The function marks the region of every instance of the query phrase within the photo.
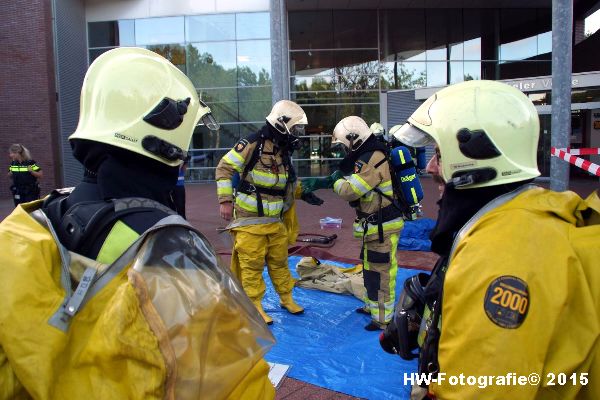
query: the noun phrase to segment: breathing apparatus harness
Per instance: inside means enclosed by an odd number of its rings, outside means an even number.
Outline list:
[[[42,209],[52,222],[60,242],[67,248],[82,254],[89,254],[96,242],[105,237],[108,230],[119,220],[133,214],[155,212],[159,211],[167,215],[176,215],[176,212],[156,201],[146,198],[134,197],[108,200],[86,201],[73,205],[66,209],[67,199],[73,189],[55,189],[42,205]]]
[[[267,123],[258,133],[251,135],[248,139],[249,143],[258,142],[252,154],[241,175],[236,191],[242,193],[250,195],[255,194],[257,202],[258,217],[264,217],[264,211],[262,203],[262,196],[263,194],[285,198],[289,185],[296,181],[296,174],[291,161],[291,157],[288,143],[293,145],[293,142],[286,142],[283,140],[277,141],[273,136],[275,135]],[[246,180],[247,176],[254,168],[259,161],[262,163],[262,154],[275,155],[280,149],[282,153],[282,163],[286,172],[286,186],[282,189],[275,189],[258,186]],[[274,145],[274,151],[268,154],[264,149],[264,143],[268,139],[272,140]],[[263,164],[266,167],[273,169],[279,167],[276,165],[267,166]],[[281,146],[278,149],[277,145]]]
[[[376,136],[372,135],[363,142],[353,143],[358,136],[356,133],[350,133],[346,137],[350,142],[350,153],[340,162],[340,170],[346,174],[352,173],[354,164],[359,160],[367,163],[375,151],[380,151],[384,154],[384,158],[373,167],[378,168],[387,161],[393,190],[393,197],[383,193],[378,187],[372,190],[380,195],[380,205],[379,210],[373,213],[365,213],[358,210],[359,200],[351,201],[350,205],[356,209],[357,217],[363,221],[363,241],[366,234],[369,223],[378,226],[378,239],[381,244],[384,240],[383,235],[383,223],[390,221],[399,217],[407,220],[410,213],[410,208],[404,196],[391,162],[390,155],[390,146],[379,140]],[[384,196],[391,204],[384,207],[380,207]],[[361,146],[356,150],[352,150],[357,146]]]

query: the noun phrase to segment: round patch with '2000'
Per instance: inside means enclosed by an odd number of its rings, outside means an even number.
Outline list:
[[[513,276],[502,276],[495,279],[489,286],[486,292],[484,303],[484,309],[489,319],[497,325],[503,328],[514,329],[519,327],[526,318],[529,306],[529,292],[527,283],[521,279]]]

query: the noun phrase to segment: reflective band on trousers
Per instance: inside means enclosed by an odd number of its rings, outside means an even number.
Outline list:
[[[249,212],[259,213],[258,212],[256,195],[250,195],[243,193],[238,193],[235,200],[237,206]],[[262,201],[263,209],[264,216],[279,216],[283,209],[283,200],[281,199],[273,201],[267,201],[263,199]]]
[[[382,224],[384,232],[389,231],[396,231],[402,229],[404,222],[401,216],[397,218],[386,222]],[[362,238],[364,233],[364,229],[362,224],[362,220],[358,221],[360,222],[355,222],[353,226],[353,231],[354,237]],[[367,229],[366,236],[378,233],[378,224],[368,224]]]

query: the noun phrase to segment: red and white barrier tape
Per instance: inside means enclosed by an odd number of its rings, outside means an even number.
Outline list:
[[[564,149],[560,149],[572,155],[599,155],[600,153],[600,148],[587,148],[575,149],[567,148],[566,150]]]
[[[552,146],[551,150],[551,154],[568,162],[596,176],[600,176],[600,165],[591,162],[576,156],[578,155],[593,155],[600,154],[600,148],[569,149],[558,149]]]

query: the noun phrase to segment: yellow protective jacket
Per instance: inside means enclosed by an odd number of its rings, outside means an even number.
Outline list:
[[[111,265],[105,265],[68,251],[55,240],[43,213],[37,209],[39,201],[18,207],[0,225],[0,399],[203,399],[240,398],[269,399],[274,397],[274,389],[267,377],[268,366],[261,357],[275,341],[252,305],[226,269],[219,266],[214,252],[204,237],[176,216],[168,217],[149,230]]]
[[[430,391],[439,399],[562,399],[600,399],[600,201],[596,192],[584,201],[573,192],[558,193],[535,187],[484,214],[458,241],[448,267],[444,284],[438,362],[445,381],[430,385]],[[449,383],[450,376],[461,376],[479,379],[475,385]],[[532,373],[540,377],[540,384],[514,383],[519,376],[530,377]]]
[[[373,151],[362,156],[355,162],[354,173],[346,179],[338,179],[334,184],[333,191],[348,202],[359,200],[357,211],[368,214],[377,213],[380,208],[391,207],[391,200],[373,190],[377,189],[390,198],[394,196],[389,166],[385,159],[384,153],[380,151]],[[365,224],[364,220],[357,219],[354,224],[354,237],[362,238],[366,228],[365,240],[370,241],[376,239],[378,235],[378,223],[369,223]],[[403,227],[403,218],[400,216],[383,223],[383,232],[388,233],[399,232]]]

